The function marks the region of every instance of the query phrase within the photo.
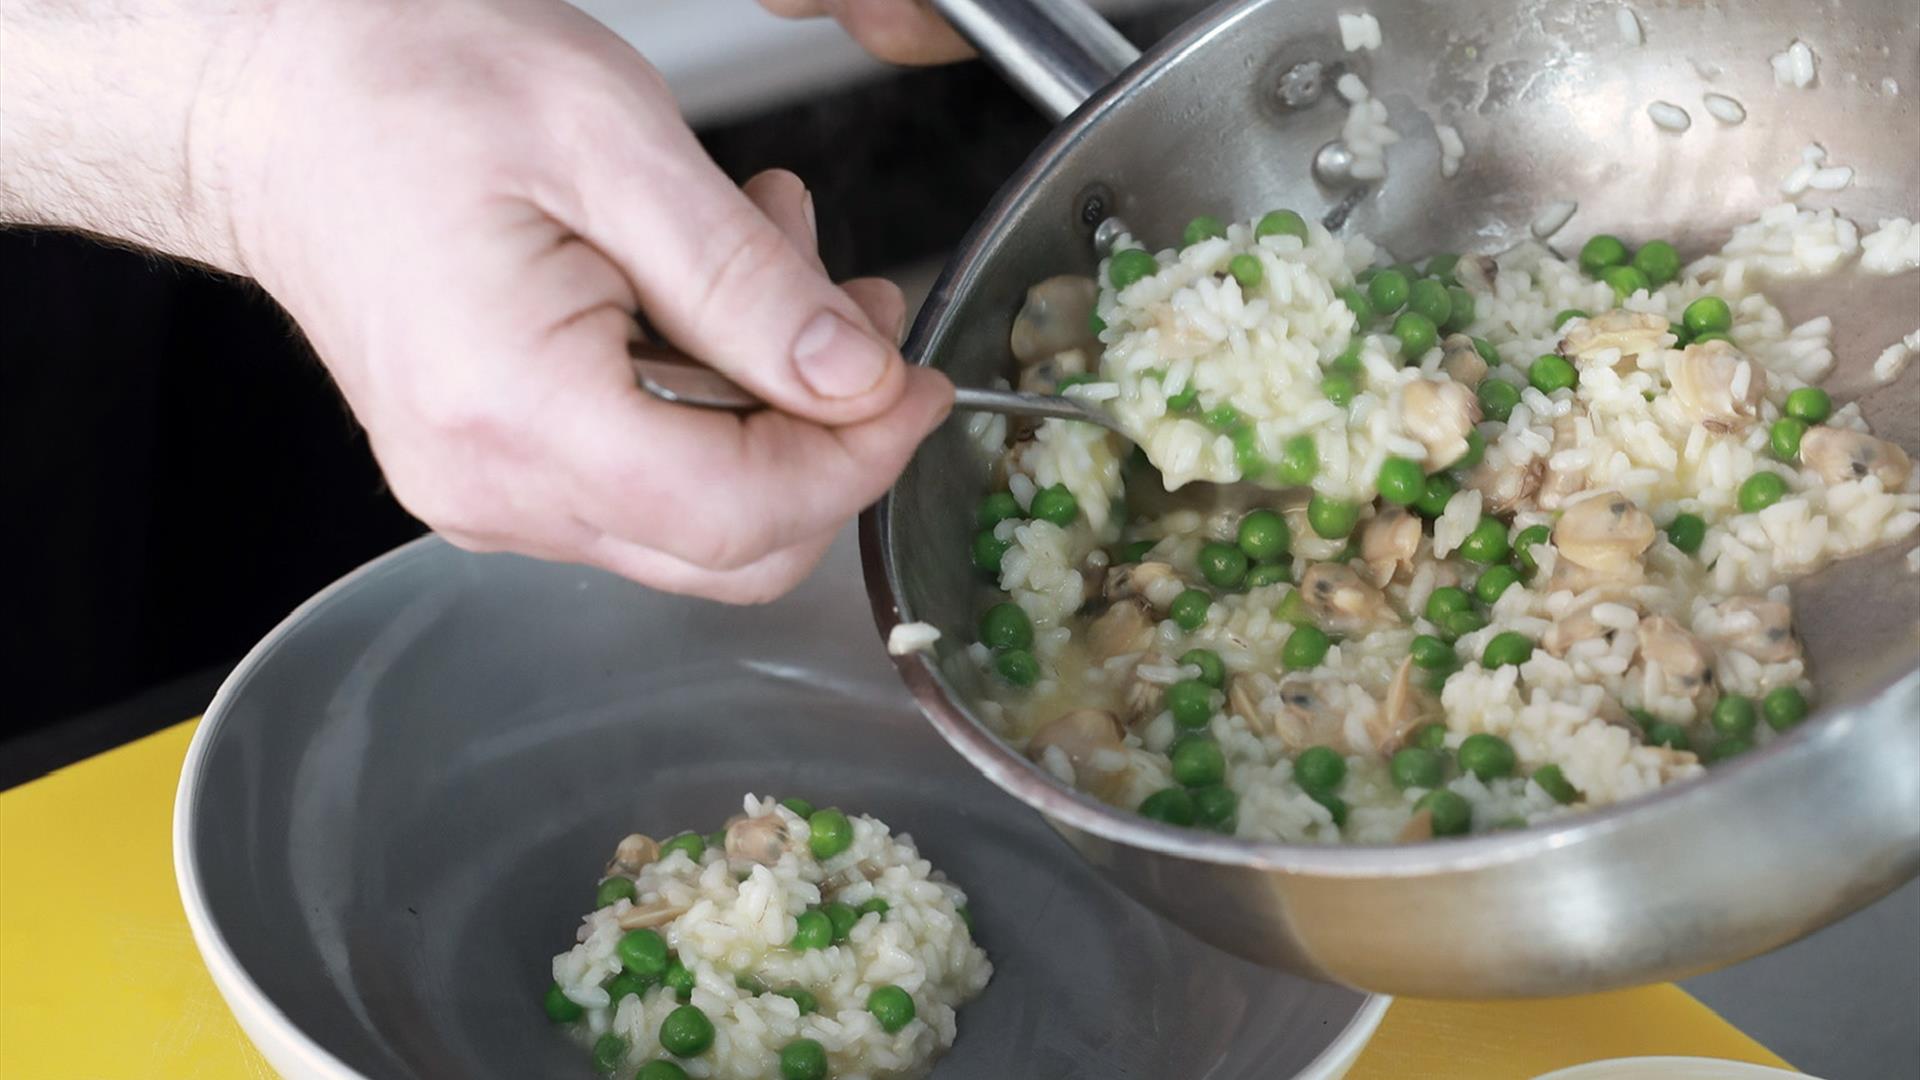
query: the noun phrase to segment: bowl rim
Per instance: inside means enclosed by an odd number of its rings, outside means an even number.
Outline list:
[[[1240,839],[1154,822],[1076,791],[1010,748],[979,721],[925,651],[891,657],[898,673],[925,715],[951,746],[1000,788],[1060,824],[1131,848],[1229,866],[1333,878],[1417,877],[1478,870],[1514,863],[1621,831],[1646,829],[1653,818],[1680,806],[1717,798],[1734,784],[1771,785],[1790,772],[1792,757],[1809,744],[1842,740],[1861,717],[1911,700],[1920,703],[1920,668],[1886,677],[1863,699],[1840,709],[1816,711],[1795,728],[1697,779],[1660,788],[1655,792],[1528,826],[1436,842],[1384,844],[1298,844]],[[1054,128],[998,191],[950,257],[913,322],[903,352],[911,363],[930,367],[932,337],[983,270],[979,267],[1028,195],[1090,131],[1158,75],[1275,0],[1219,4],[1194,16],[1143,52],[1139,59]],[[893,510],[898,482],[858,520],[863,571],[879,637],[886,639],[895,625],[914,621],[893,555]]]

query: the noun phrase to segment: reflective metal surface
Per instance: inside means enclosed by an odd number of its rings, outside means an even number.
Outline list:
[[[1036,815],[994,790],[926,728],[871,640],[850,533],[811,580],[778,605],[739,609],[657,594],[597,572],[503,556],[472,556],[429,538],[371,564],[303,607],[242,662],[209,711],[188,758],[176,814],[176,864],[189,921],[223,995],[267,1057],[288,1077],[592,1077],[587,1052],[548,1023],[538,1003],[553,954],[568,946],[613,843],[628,832],[710,828],[738,809],[743,791],[792,794],[873,813],[915,837],[923,853],[967,888],[979,935],[997,970],[986,992],[960,1012],[958,1044],[933,1074],[937,1080],[1031,1077],[1332,1077],[1376,1025],[1385,1000],[1272,972],[1215,952],[1131,902],[1075,857]]]
[[[1719,246],[1732,227],[1780,200],[1777,186],[1810,140],[1858,171],[1851,188],[1815,199],[1864,223],[1920,213],[1914,142],[1920,130],[1920,29],[1909,1],[1636,5],[1646,43],[1623,41],[1613,6],[1554,1],[1455,5],[1376,0],[1385,43],[1378,53],[1345,54],[1337,39],[1336,4],[1317,0],[1258,0],[1217,10],[1175,33],[1071,117],[1008,184],[939,281],[909,340],[909,354],[975,386],[994,375],[1025,288],[1051,274],[1092,272],[1094,224],[1082,213],[1092,192],[1154,245],[1171,241],[1196,212],[1244,218],[1283,205],[1371,236],[1404,257],[1435,250],[1498,251],[1526,237],[1532,219],[1560,199],[1579,203],[1562,235],[1572,244],[1597,231],[1671,239],[1687,253]],[[862,521],[871,596],[882,634],[898,620],[927,620],[945,632],[936,657],[908,656],[896,665],[936,728],[992,781],[1049,816],[1088,860],[1133,895],[1211,942],[1264,963],[1372,989],[1443,997],[1580,992],[1694,973],[1767,951],[1874,900],[1920,869],[1920,580],[1903,570],[1900,551],[1879,551],[1795,584],[1799,624],[1824,695],[1822,712],[1798,731],[1696,783],[1551,827],[1403,848],[1324,848],[1249,843],[1153,824],[1065,789],[993,738],[968,711],[976,677],[955,654],[970,638],[981,595],[967,559],[971,512],[987,479],[957,423],[927,442],[893,492]],[[1839,368],[1826,384],[1843,400],[1857,397],[1878,432],[1920,450],[1920,364],[1888,387],[1868,375],[1878,351],[1913,328],[1920,273],[1885,279],[1840,278],[1773,289],[1791,319],[1831,314]],[[1356,70],[1387,105],[1403,141],[1389,150],[1389,178],[1374,187],[1320,184],[1310,170],[1318,148],[1338,139],[1345,112],[1336,95],[1304,93],[1302,72],[1315,62],[1325,80]],[[1775,88],[1767,58],[1799,35],[1820,54],[1819,85],[1805,92]],[[1459,176],[1441,178],[1434,123],[1455,124],[1468,150]],[[1695,122],[1682,136],[1656,129],[1644,110],[1661,98],[1688,107]],[[1743,100],[1749,119],[1735,127],[1713,120],[1699,102],[1708,90]]]

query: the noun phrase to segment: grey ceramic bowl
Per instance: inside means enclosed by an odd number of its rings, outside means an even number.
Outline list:
[[[552,954],[567,946],[614,840],[635,828],[659,833],[720,822],[748,791],[796,794],[870,812],[914,835],[927,855],[969,891],[981,939],[998,969],[984,996],[961,1012],[959,1041],[936,1078],[1336,1076],[1376,1025],[1385,1000],[1268,971],[1218,953],[1150,915],[1100,879],[1037,816],[982,779],[925,726],[889,669],[866,613],[849,536],[801,591],[772,607],[741,610],[659,595],[595,572],[417,542],[364,568],[309,602],[252,652],[220,691],[193,743],[176,811],[176,868],[190,924],[224,997],[276,1068],[293,1077],[593,1077],[584,1052],[547,1023],[538,1003]]]

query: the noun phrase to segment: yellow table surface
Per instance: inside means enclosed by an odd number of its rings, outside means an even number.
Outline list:
[[[0,795],[0,1077],[45,1080],[127,1077],[206,1080],[273,1075],[226,1010],[193,946],[175,886],[171,863],[171,817],[177,776],[194,724],[184,723]],[[1505,1080],[1603,1058],[1663,1054],[1708,1056],[1781,1066],[1785,1063],[1675,986],[1666,985],[1573,998],[1493,1003],[1398,1000],[1351,1074],[1351,1080]]]

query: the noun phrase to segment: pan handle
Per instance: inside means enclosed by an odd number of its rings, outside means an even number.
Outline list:
[[[1064,118],[1134,61],[1140,52],[1082,0],[932,0],[933,6],[1015,87],[1054,122]]]

